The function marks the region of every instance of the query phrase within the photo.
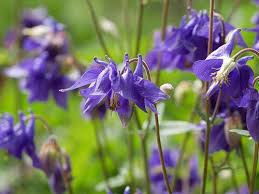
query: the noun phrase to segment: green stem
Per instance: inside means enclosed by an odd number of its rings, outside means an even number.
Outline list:
[[[128,144],[128,152],[129,168],[129,175],[131,187],[131,188],[133,191],[135,187],[134,170],[134,160],[133,162],[134,151],[133,136],[132,137],[131,130],[132,130],[130,126],[128,129],[127,137],[128,139],[127,138]]]
[[[156,132],[156,136],[158,148],[160,160],[162,168],[163,175],[165,184],[168,192],[168,194],[171,194],[172,193],[169,182],[166,169],[162,147],[160,136],[160,129],[158,115],[159,114],[155,113],[155,120]]]
[[[201,194],[205,194],[206,190],[207,171],[208,167],[209,150],[210,136],[211,131],[210,114],[210,103],[208,97],[206,100],[206,121],[207,127],[206,131],[205,150],[204,165],[203,172],[203,176],[201,190]],[[213,15],[214,7],[215,3],[214,0],[210,0],[210,17],[209,30],[208,49],[208,55],[212,52],[213,46],[212,48],[213,38]],[[206,84],[206,91],[208,88],[208,84]]]
[[[254,192],[255,181],[257,168],[258,156],[259,146],[259,142],[255,142],[254,151],[253,164],[252,175],[250,185],[249,193],[251,194],[255,193]]]
[[[109,53],[104,40],[100,29],[98,20],[94,9],[92,5],[90,0],[86,0],[87,5],[88,5],[91,16],[95,29],[97,37],[105,55],[107,55],[111,57],[111,55]]]
[[[243,146],[242,141],[240,141],[240,154],[244,169],[246,175],[247,185],[249,188],[250,178],[250,177],[247,165],[246,158],[245,159],[245,154]]]
[[[135,56],[137,56],[138,52],[139,54],[141,40],[142,32],[143,15],[144,11],[144,0],[139,0],[139,7],[137,21],[137,34],[136,43]]]
[[[235,61],[239,59],[242,55],[248,52],[250,52],[257,56],[258,58],[259,56],[259,52],[256,50],[252,48],[245,48],[243,49],[238,52],[232,57],[234,60]]]
[[[129,0],[123,0],[123,22],[125,26],[126,32],[126,40],[128,53],[130,54],[132,50],[131,45],[131,29],[130,31],[131,27],[130,23],[129,8]]]
[[[169,0],[163,0],[163,10],[162,17],[161,34],[161,40],[164,41],[166,36],[166,29],[168,20],[169,8]],[[161,61],[162,53],[159,53],[158,59],[159,58],[157,65],[157,72],[156,79],[156,83],[158,86],[160,79],[161,63]]]
[[[214,163],[213,157],[211,155],[210,160],[210,161],[212,169],[212,185],[213,187],[212,186],[213,192],[213,194],[217,194],[217,174]]]
[[[148,160],[147,145],[147,139],[146,137],[148,136],[145,136],[141,138],[141,145],[143,158],[144,162],[144,166],[145,170],[144,171],[145,175],[146,187],[146,192],[147,194],[151,194],[151,186],[149,176]]]
[[[97,121],[96,122],[94,119],[93,124],[95,135],[95,139],[98,152],[98,155],[102,171],[104,179],[105,182],[107,187],[109,187],[108,180],[108,171],[105,163],[105,159],[102,146],[101,143],[99,132]]]
[[[234,187],[237,194],[240,194],[237,181],[235,171],[232,167],[231,169],[232,171],[231,175],[232,174],[231,176]]]

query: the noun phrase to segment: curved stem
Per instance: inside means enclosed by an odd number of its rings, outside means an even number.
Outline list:
[[[164,0],[163,3],[163,11],[162,18],[161,35],[161,40],[164,41],[166,36],[166,30],[168,18],[169,8],[169,0]],[[159,59],[158,58],[157,69],[156,80],[156,84],[159,84],[160,79],[161,63],[161,58],[162,53],[160,52],[158,57]]]
[[[91,16],[95,29],[97,37],[102,48],[105,54],[106,54],[111,57],[111,55],[109,53],[105,43],[100,29],[99,24],[97,17],[95,13],[95,11],[91,3],[91,0],[86,0],[87,5],[88,5]]]
[[[205,194],[206,190],[207,171],[208,167],[209,150],[210,136],[211,131],[210,114],[210,103],[208,97],[206,100],[206,120],[207,128],[206,132],[205,149],[204,165],[203,172],[203,177],[201,189],[201,194]],[[214,0],[210,0],[210,15],[209,30],[208,49],[208,56],[212,51],[213,47],[212,42],[213,44],[213,15],[214,7],[215,3]],[[208,84],[206,84],[206,91],[208,88]]]
[[[246,160],[245,156],[244,147],[243,149],[242,139],[240,142],[240,154],[244,169],[246,175],[247,185],[249,188],[250,181],[250,177],[248,169]]]
[[[163,154],[162,146],[160,136],[160,128],[159,124],[158,113],[154,113],[155,118],[156,136],[157,142],[159,153],[160,160],[162,168],[162,171],[165,183],[168,193],[169,194],[171,194],[172,193],[169,182],[165,165]],[[146,62],[144,61],[142,61],[142,64],[145,70],[149,81],[151,81],[151,76],[149,68]],[[129,64],[135,62],[139,61],[138,60],[137,58],[134,58],[129,60]],[[150,122],[149,120],[148,127]]]
[[[48,123],[43,117],[39,115],[33,115],[35,114],[28,116],[27,115],[26,120],[34,119],[33,118],[36,120],[42,121],[40,122],[42,123],[44,128],[46,129],[49,134],[52,134],[53,132],[52,128],[50,127]]]
[[[160,136],[160,129],[158,115],[157,113],[153,114],[155,115],[155,120],[156,132],[157,146],[158,144],[159,155],[162,168],[163,175],[165,184],[168,192],[168,194],[171,194],[172,193],[169,182],[166,169],[162,147]]]
[[[245,53],[250,52],[257,56],[258,58],[259,56],[259,52],[256,50],[252,48],[245,48],[243,49],[238,52],[232,57],[234,60],[235,61],[239,58]]]
[[[252,174],[250,185],[249,193],[252,194],[254,193],[255,180],[256,176],[257,165],[258,159],[259,143],[259,142],[255,142],[254,151],[253,165]]]
[[[137,21],[137,35],[136,42],[135,57],[139,52],[141,40],[142,30],[143,17],[144,7],[145,2],[144,4],[144,0],[139,0],[139,7]]]

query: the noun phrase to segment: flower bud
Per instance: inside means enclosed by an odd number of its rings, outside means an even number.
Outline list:
[[[169,96],[171,96],[172,93],[174,88],[173,87],[170,83],[166,83],[160,86],[160,90],[162,91]]]
[[[182,81],[176,86],[175,90],[174,95],[175,100],[178,104],[182,102],[182,100],[187,93],[192,90],[192,83],[188,81]]]
[[[48,175],[49,175],[55,171],[56,165],[58,161],[60,152],[60,149],[56,140],[56,138],[52,137],[50,137],[42,146],[39,154],[41,166],[44,172]]]
[[[238,112],[234,112],[231,116],[226,118],[225,121],[224,131],[225,133],[226,139],[231,148],[237,147],[240,142],[240,135],[236,133],[229,131],[232,129],[241,129],[242,127],[241,117],[240,116]]]

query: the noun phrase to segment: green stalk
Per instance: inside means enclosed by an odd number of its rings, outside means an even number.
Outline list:
[[[253,165],[252,174],[250,185],[249,193],[252,194],[254,194],[255,181],[257,168],[258,159],[259,143],[259,142],[255,142],[254,151]]]
[[[139,52],[140,48],[141,39],[142,35],[142,29],[143,21],[144,5],[145,4],[144,0],[138,0],[139,2],[138,16],[137,19],[137,34],[136,41],[135,56],[137,56]]]
[[[209,99],[206,99],[206,120],[207,128],[206,132],[205,149],[204,166],[203,170],[203,174],[201,190],[201,194],[205,194],[206,190],[207,173],[208,169],[209,148],[210,138],[211,129],[210,118],[210,106]],[[213,15],[214,7],[215,3],[214,0],[210,0],[210,17],[209,30],[208,49],[208,56],[212,51],[213,47]],[[208,84],[206,84],[206,91],[208,88]]]
[[[109,53],[104,40],[100,29],[98,19],[96,15],[95,11],[91,3],[91,0],[86,0],[87,5],[88,5],[91,16],[95,29],[98,40],[102,48],[104,53],[110,57],[111,57],[110,53]]]

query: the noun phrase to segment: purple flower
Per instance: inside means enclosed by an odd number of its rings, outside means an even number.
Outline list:
[[[246,119],[247,121],[247,127],[251,136],[254,140],[254,141],[258,142],[259,140],[259,132],[258,128],[259,124],[259,96],[258,92],[254,89],[251,89],[249,92],[249,103],[248,103]]]
[[[159,152],[156,148],[154,149],[153,149],[149,160],[149,164],[150,176],[151,182],[155,184],[161,182],[163,182],[163,176],[162,169],[159,156]],[[173,169],[176,166],[178,158],[179,158],[179,151],[177,150],[173,150],[165,149],[163,150],[165,165],[168,169],[169,170]],[[173,178],[172,177],[169,173],[169,179]]]
[[[259,3],[259,0],[253,0],[253,1],[258,7]]]
[[[245,63],[253,58],[250,56],[243,57],[235,62],[233,58],[230,57],[231,53],[233,49],[236,37],[240,30],[234,30],[229,34],[227,43],[223,45],[213,52],[204,60],[200,60],[195,62],[193,67],[193,71],[196,75],[200,79],[207,82],[212,81],[212,82],[206,95],[210,96],[221,89],[224,96],[230,96],[235,99],[237,104],[241,106],[246,106],[242,104],[242,98],[244,95],[246,90],[252,86],[253,76],[254,75],[252,69]]]
[[[212,125],[210,137],[209,152],[211,154],[215,152],[217,152],[223,150],[228,152],[231,150],[229,145],[227,141],[225,136],[224,129],[225,123],[223,122],[219,123],[221,124],[217,124],[213,126]],[[206,134],[205,130],[206,126],[204,124],[204,129],[201,133],[199,139],[201,146],[204,151],[205,148],[205,140]]]
[[[190,188],[195,188],[193,187],[197,185],[200,184],[201,180],[199,173],[199,171],[198,158],[196,156],[192,156],[189,161],[189,182]]]
[[[206,58],[207,50],[208,35],[209,23],[209,18],[208,14],[204,11],[197,12],[193,10],[190,16],[189,20],[187,20],[187,16],[183,17],[179,27],[173,27],[167,30],[166,37],[163,43],[160,37],[160,33],[155,32],[154,40],[155,44],[153,49],[147,54],[146,59],[147,63],[149,64],[151,69],[154,69],[157,65],[159,61],[161,69],[166,69],[171,70],[177,68],[183,70],[192,70],[192,66],[194,62],[198,60],[202,60]],[[214,19],[213,38],[213,49],[215,49],[222,45],[224,42],[222,35],[223,33],[223,25],[226,32],[227,33],[234,29],[234,27],[227,23],[222,23],[221,18],[215,15]],[[246,47],[246,45],[241,36],[242,35],[238,35],[238,43],[242,46]]]
[[[21,32],[18,36],[20,43],[20,47],[26,51],[31,53],[33,57],[23,59],[16,65],[10,68],[6,72],[6,74],[11,77],[18,78],[21,80],[20,84],[22,89],[28,93],[29,97],[29,102],[41,101],[46,102],[51,94],[59,106],[66,108],[67,106],[67,94],[59,92],[59,89],[68,87],[71,83],[69,78],[64,75],[62,68],[63,63],[62,59],[69,54],[68,49],[68,43],[63,24],[59,23],[52,18],[48,16],[45,9],[36,9],[34,10],[27,10],[23,15],[19,31]],[[6,39],[8,44],[13,39],[10,33],[10,37]]]
[[[19,159],[21,159],[23,153],[26,153],[32,160],[34,167],[39,167],[39,159],[36,153],[36,150],[34,140],[35,120],[32,113],[31,115],[30,113],[30,118],[28,122],[26,124],[26,119],[24,114],[23,113],[19,113],[20,122],[18,124],[14,125],[13,117],[6,113],[7,114],[3,114],[0,118],[0,149],[4,149],[5,150],[10,154]]]
[[[163,179],[162,169],[159,156],[159,153],[157,149],[153,149],[149,160],[149,168],[150,178],[152,185],[152,189],[153,193],[162,194],[168,193],[165,185]],[[200,183],[200,178],[198,170],[198,162],[197,158],[194,156],[190,158],[189,163],[189,175],[187,179],[180,177],[176,177],[176,182],[175,186],[174,193],[182,193],[184,188],[183,183],[187,183],[190,190],[190,191],[194,189],[195,186]],[[167,169],[168,175],[169,180],[172,181],[172,177],[174,176],[172,172],[173,169],[177,164],[179,156],[179,150],[173,149],[175,150],[164,149],[164,155],[165,165]]]
[[[139,56],[138,64],[134,73],[130,70],[128,55],[126,54],[124,58],[123,67],[122,72],[118,71],[117,66],[114,61],[108,58],[108,63],[97,59],[97,58],[94,59],[96,64],[92,66],[84,73],[80,79],[75,82],[72,86],[66,89],[62,89],[61,91],[64,92],[87,86],[87,88],[80,90],[80,94],[84,97],[84,113],[87,114],[91,113],[95,108],[103,104],[105,104],[107,108],[116,112],[117,112],[124,127],[131,117],[134,103],[145,112],[148,107],[152,112],[156,112],[155,104],[160,101],[168,98],[169,97],[165,94],[151,82],[143,78],[142,58],[143,57]]]

